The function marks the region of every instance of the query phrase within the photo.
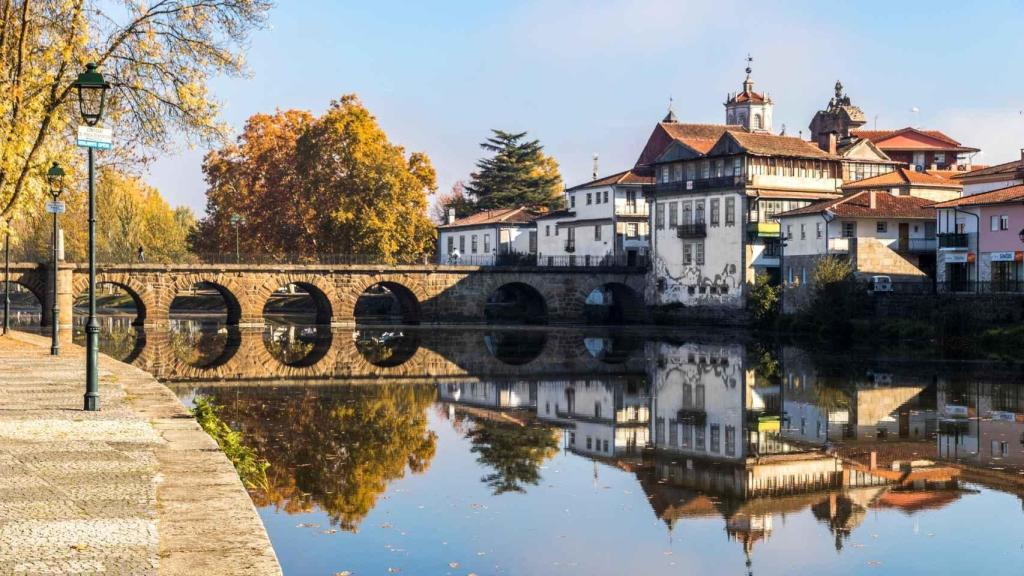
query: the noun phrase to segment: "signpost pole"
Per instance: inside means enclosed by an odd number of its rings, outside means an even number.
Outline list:
[[[58,243],[58,214],[56,210],[53,211],[53,235],[52,239],[53,245],[52,270],[52,313],[51,317],[52,329],[51,354],[55,356],[60,354],[59,335],[59,328],[60,324],[59,313],[58,280],[58,268],[59,264]]]
[[[94,159],[95,151],[94,147],[88,147],[88,234],[89,242],[88,246],[89,264],[89,306],[88,319],[86,327],[87,343],[87,386],[84,401],[86,411],[99,411],[98,372],[98,348],[99,324],[96,315],[96,275],[95,234],[96,212]]]

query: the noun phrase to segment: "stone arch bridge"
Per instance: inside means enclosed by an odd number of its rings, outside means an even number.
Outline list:
[[[543,314],[547,322],[566,323],[583,320],[585,301],[595,288],[603,288],[622,301],[629,321],[643,320],[643,271],[635,268],[491,267],[433,265],[349,265],[139,264],[98,265],[97,283],[120,286],[135,302],[138,316],[135,323],[144,326],[167,325],[172,300],[199,284],[214,288],[223,296],[228,311],[227,324],[258,325],[263,323],[263,308],[274,292],[288,285],[297,285],[310,294],[317,306],[317,319],[320,324],[347,325],[354,323],[356,302],[369,287],[382,286],[390,290],[402,305],[404,319],[411,323],[483,322],[488,301],[497,293],[512,288],[531,294],[538,304],[529,310]],[[82,264],[62,264],[58,271],[57,293],[61,312],[61,324],[70,325],[73,302],[88,291],[88,267]],[[10,280],[31,290],[43,304],[43,322],[48,325],[52,294],[52,273],[46,264],[12,264]]]

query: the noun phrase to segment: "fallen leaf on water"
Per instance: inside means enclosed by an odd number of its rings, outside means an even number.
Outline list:
[[[386,529],[388,529],[392,527],[392,524],[385,522],[386,523],[382,523],[380,527]]]
[[[460,562],[454,562],[454,561],[448,563],[448,566],[453,569],[458,568],[460,564],[458,563]]]
[[[873,560],[868,562],[868,565],[874,567],[881,566],[883,562],[875,560]]]
[[[300,523],[295,526],[298,528],[319,528],[321,524],[315,523]]]
[[[328,529],[330,530],[325,530],[321,531],[321,534],[334,534],[338,532],[338,530],[336,529]]]
[[[337,572],[335,575],[336,576],[351,576],[352,573],[351,572],[346,570],[346,571]]]
[[[397,573],[401,572],[400,568],[394,567],[389,567],[388,570],[389,573]]]

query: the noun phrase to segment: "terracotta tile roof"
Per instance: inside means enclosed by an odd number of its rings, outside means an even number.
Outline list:
[[[749,92],[741,92],[735,95],[734,99],[731,99],[730,103],[744,103],[748,102],[761,104],[766,102],[766,98],[761,94],[756,92],[751,91]]]
[[[877,176],[843,184],[844,190],[854,190],[874,188],[883,188],[897,186],[908,186],[937,187],[963,189],[960,184],[928,172],[920,172],[904,167],[898,167],[895,171]]]
[[[636,168],[647,166],[653,163],[668,147],[672,142],[677,141],[703,154],[707,152],[727,130],[744,130],[743,126],[735,125],[703,124],[689,124],[663,121],[658,123],[649,138],[636,164]]]
[[[559,210],[548,212],[541,214],[535,217],[534,220],[549,219],[554,218],[567,217],[571,217],[575,216],[576,212],[568,209]]]
[[[904,127],[904,128],[892,130],[855,130],[851,131],[852,135],[868,139],[876,143],[876,144],[897,135],[913,132],[926,135],[934,139],[942,141],[954,147],[960,147],[962,144],[939,130],[922,130],[911,127]]]
[[[870,206],[870,191],[861,191],[836,200],[827,200],[804,207],[778,214],[778,218],[822,213],[827,209],[833,212],[837,217],[858,218],[891,218],[924,219],[931,220],[935,218],[935,211],[932,206],[933,201],[927,199],[911,196],[895,196],[887,193],[875,192],[876,206],[873,210]]]
[[[839,158],[829,154],[812,143],[796,137],[783,136],[766,133],[758,133],[734,130],[729,129],[728,133],[740,146],[743,150],[751,154],[769,156],[782,156],[806,158],[837,159]]]
[[[650,175],[642,175],[633,170],[628,170],[617,173],[568,188],[567,191],[621,184],[649,184],[654,183],[654,178]]]
[[[1024,170],[1024,160],[1016,160],[996,165],[981,167],[971,171],[959,174],[955,178],[961,179],[979,176],[988,176],[1004,174],[1014,174],[1020,170]]]
[[[510,223],[528,223],[533,221],[540,213],[524,207],[513,208],[485,210],[457,220],[450,224],[439,225],[438,228],[452,228],[470,226],[476,226],[489,224]]]
[[[944,202],[934,204],[934,208],[945,208],[969,206],[976,206],[1020,202],[1024,202],[1024,185],[1017,185],[986,192],[975,194]]]

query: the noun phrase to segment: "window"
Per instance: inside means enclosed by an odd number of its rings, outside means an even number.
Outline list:
[[[945,164],[945,153],[941,152],[935,152],[933,162],[941,167]]]
[[[822,229],[822,223],[818,222],[817,224],[816,222],[816,238],[821,239],[822,237],[823,230]]]
[[[1000,218],[1000,230],[1008,230],[1009,228],[1009,222],[1008,215],[1001,215]]]
[[[586,449],[591,451],[592,447],[592,437],[588,436],[586,438]]]
[[[488,255],[491,251],[490,244],[490,235],[486,233],[483,237],[483,252]]]
[[[664,203],[656,203],[655,208],[655,223],[656,229],[664,229],[665,223],[665,207]]]
[[[529,230],[529,252],[534,255],[537,251],[537,230]]]
[[[726,198],[725,205],[725,226],[731,226],[735,225],[735,198],[731,197]]]
[[[710,178],[710,160],[704,160],[701,164],[701,178],[704,179]]]
[[[787,225],[786,228],[786,239],[791,239],[793,238],[792,231],[792,225]]]
[[[692,223],[692,202],[684,202],[682,210],[682,220],[681,222],[684,226]]]
[[[725,451],[726,455],[731,456],[735,455],[736,451],[736,432],[735,427],[731,426],[726,426],[726,441]]]
[[[592,193],[589,193],[589,191],[586,195],[586,203],[587,205],[591,205],[592,203]]]
[[[550,225],[545,225],[545,235],[546,237],[550,237]]]
[[[663,445],[665,437],[665,422],[663,417],[657,417],[656,422],[655,441],[656,445]]]
[[[478,251],[478,245],[477,234],[476,236],[475,234],[471,236],[471,252],[475,255]]]
[[[601,225],[595,225],[594,228],[594,239],[598,241],[601,240]]]
[[[876,232],[879,233],[887,233],[887,222],[885,221],[877,221],[876,226]]]
[[[683,264],[688,266],[693,264],[693,245],[690,243],[685,243],[683,246]]]
[[[638,238],[638,223],[627,223],[627,238]]]
[[[575,208],[576,204],[576,199],[575,194],[573,194],[569,196],[570,202],[570,206],[571,208]]]
[[[695,179],[696,173],[696,163],[691,162],[686,164],[686,179],[691,180]]]
[[[669,178],[669,167],[667,166],[663,166],[660,171],[661,178],[661,182],[664,183],[668,182]]]
[[[990,218],[990,226],[991,231],[995,231],[999,230],[1000,224],[1000,217],[996,215],[992,215]]]
[[[674,164],[673,167],[673,180],[676,181],[682,180],[682,164]]]
[[[801,223],[800,226],[800,236],[801,240],[805,240],[806,239],[806,235],[805,224]]]
[[[733,166],[733,172],[734,176],[742,176],[742,158],[738,156],[733,158],[732,162]]]
[[[753,129],[757,130],[762,129],[762,118],[761,114],[757,113],[753,115]]]
[[[678,430],[679,427],[677,421],[673,419],[670,419],[669,424],[669,442],[670,446],[676,447],[679,445]]]
[[[700,425],[695,428],[695,447],[697,450],[704,451],[706,448],[706,438],[705,440],[706,432],[704,426]]]
[[[856,222],[842,222],[842,238],[856,238]]]
[[[710,199],[710,222],[711,226],[718,226],[720,222],[720,201],[718,198]]]
[[[678,209],[677,202],[668,202],[669,218],[669,228],[674,229],[678,227]]]
[[[465,236],[460,234],[459,239],[459,250],[461,253],[465,253]]]
[[[723,176],[724,168],[724,160],[719,159],[715,161],[715,171],[714,176],[719,177]]]
[[[699,224],[703,224],[705,221],[705,202],[702,200],[696,202],[695,219],[695,223]]]
[[[705,261],[705,246],[703,241],[701,241],[696,243],[696,265],[704,265]]]
[[[449,235],[447,238],[447,252],[450,254],[454,252],[454,236]]]
[[[712,424],[710,427],[710,451],[716,453],[720,453],[720,428],[718,424]]]
[[[603,201],[604,203],[608,203],[609,201],[609,194],[608,190],[604,190],[606,191],[603,191]]]

